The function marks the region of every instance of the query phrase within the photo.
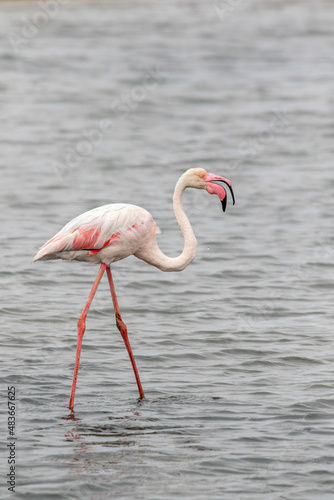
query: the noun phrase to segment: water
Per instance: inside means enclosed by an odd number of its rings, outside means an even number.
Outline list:
[[[328,1],[199,2],[195,1],[65,3],[45,18],[40,3],[1,2],[1,192],[2,260],[1,343],[2,419],[1,478],[4,483],[8,472],[7,385],[16,387],[16,495],[1,487],[1,498],[40,499],[181,499],[272,500],[332,499],[334,486],[333,413],[333,208],[333,8]],[[78,381],[74,416],[67,409],[75,357],[76,323],[97,271],[96,266],[63,262],[31,263],[36,250],[71,218],[88,209],[110,202],[131,202],[149,209],[162,231],[158,242],[167,255],[175,256],[182,250],[182,239],[172,213],[171,196],[177,177],[187,168],[197,166],[227,177],[232,181],[238,204],[223,214],[218,198],[192,189],[185,193],[185,207],[199,240],[196,260],[182,273],[165,274],[132,257],[113,265],[115,285],[147,398],[140,402],[130,364],[115,322],[106,278],[102,281],[88,317]]]

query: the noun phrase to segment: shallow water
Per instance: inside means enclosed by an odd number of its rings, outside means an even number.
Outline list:
[[[16,497],[24,499],[181,499],[274,500],[332,499],[334,486],[333,412],[334,408],[333,283],[333,49],[332,29],[334,14],[329,1],[259,1],[249,2],[210,2],[190,1],[69,3],[43,19],[40,3],[2,2],[0,23],[2,67],[0,75],[2,113],[1,128],[1,245],[2,253],[1,352],[2,410],[1,478],[4,483],[8,472],[7,385],[16,387]],[[67,408],[75,356],[76,323],[98,269],[94,266],[59,261],[31,264],[37,249],[73,217],[86,210],[109,202],[131,202],[149,209],[162,231],[158,241],[166,254],[174,256],[182,250],[182,239],[172,213],[171,196],[176,179],[187,167],[200,166],[231,179],[238,202],[223,214],[217,197],[188,189],[183,202],[198,238],[197,259],[182,273],[165,274],[132,257],[113,265],[115,285],[147,398],[139,403],[131,367],[115,322],[106,278],[102,282],[89,313],[83,345],[74,415]],[[14,498],[3,484],[0,498]],[[39,20],[44,25],[29,31],[28,24]]]

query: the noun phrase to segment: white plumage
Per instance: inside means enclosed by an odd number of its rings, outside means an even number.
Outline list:
[[[43,245],[35,256],[34,261],[56,259],[77,260],[95,263],[103,263],[109,264],[133,254],[142,249],[147,241],[154,239],[158,231],[150,213],[141,207],[129,204],[110,204],[101,206],[86,212],[73,219],[60,230],[53,238]]]

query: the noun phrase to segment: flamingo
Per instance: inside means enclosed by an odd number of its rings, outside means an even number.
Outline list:
[[[68,408],[73,412],[75,395],[83,336],[85,331],[85,323],[88,311],[105,270],[108,278],[117,325],[126,347],[132,365],[138,388],[140,400],[145,397],[135,361],[128,337],[127,327],[122,319],[111,272],[110,264],[132,255],[166,272],[183,270],[192,262],[195,257],[197,242],[190,223],[183,209],[182,202],[183,191],[188,187],[200,189],[206,189],[208,193],[217,195],[221,201],[223,210],[225,213],[227,198],[225,188],[218,183],[224,183],[229,187],[234,205],[235,201],[234,195],[230,181],[223,177],[209,173],[204,168],[191,168],[181,175],[176,184],[173,197],[173,207],[176,218],[184,237],[184,248],[182,254],[175,258],[168,257],[159,249],[156,239],[158,229],[151,214],[143,208],[130,204],[110,204],[98,207],[82,214],[72,220],[40,248],[33,261],[57,259],[82,261],[101,265],[86,303],[77,323],[78,332],[75,364],[69,404]]]

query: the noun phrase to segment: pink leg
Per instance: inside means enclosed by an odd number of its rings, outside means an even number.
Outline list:
[[[117,326],[121,334],[129,355],[135,376],[139,392],[140,397],[141,399],[145,397],[144,393],[137,368],[128,337],[127,328],[122,320],[117,299],[113,281],[111,271],[109,265],[106,270],[109,282],[115,313]]]
[[[76,356],[72,385],[71,394],[69,404],[69,410],[73,411],[76,386],[79,367],[80,358],[82,341],[85,330],[85,322],[89,308],[91,304],[99,284],[106,268],[107,268],[106,264],[102,263],[90,293],[88,299],[82,312],[79,318],[77,323],[78,329],[78,334]]]

